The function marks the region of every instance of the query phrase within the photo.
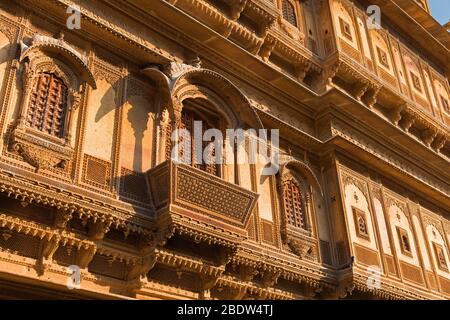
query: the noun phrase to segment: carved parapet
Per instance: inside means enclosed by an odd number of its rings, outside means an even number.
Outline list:
[[[247,238],[246,223],[256,203],[258,195],[250,191],[212,175],[188,165],[167,161],[150,170],[146,173],[155,207],[159,218],[158,224],[161,229],[168,225],[172,226],[178,234],[191,237],[196,241],[203,241],[231,247]]]
[[[305,37],[304,33],[299,30],[299,28],[294,26],[288,22],[281,16],[279,16],[277,20],[277,24],[279,29],[290,38],[300,43],[300,44],[305,45]]]

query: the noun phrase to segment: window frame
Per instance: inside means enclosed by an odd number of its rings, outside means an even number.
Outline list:
[[[287,224],[292,227],[300,230],[304,230],[305,232],[309,231],[309,223],[306,210],[305,203],[305,191],[300,182],[297,178],[292,175],[287,178],[283,179],[282,184],[282,198],[283,208],[285,219]],[[286,191],[287,193],[286,184],[291,183],[295,185],[299,190],[300,200],[299,198],[300,204],[300,221],[302,222],[302,226],[298,226],[289,222],[287,209],[286,202],[287,204],[286,197]],[[293,218],[295,222],[295,215]]]
[[[355,230],[358,237],[364,239],[368,241],[370,241],[369,227],[368,228],[367,217],[367,213],[364,211],[356,207],[352,206],[352,210],[355,227]],[[366,231],[364,234],[360,228],[359,219],[360,218],[364,221],[365,229],[366,227]]]
[[[444,247],[440,244],[437,243],[433,241],[432,243],[435,256],[436,263],[439,269],[442,271],[448,272],[449,271],[445,255]],[[439,251],[441,251],[444,258],[444,265],[440,259],[439,255]]]
[[[29,93],[29,96],[27,100],[27,105],[23,107],[25,107],[25,126],[27,131],[29,130],[36,133],[40,136],[46,137],[47,139],[63,143],[67,137],[67,122],[70,115],[70,87],[64,80],[64,79],[57,74],[53,72],[47,72],[43,71],[36,74],[37,75],[33,78],[32,89],[33,91]],[[63,108],[62,113],[60,127],[58,134],[49,133],[43,128],[39,128],[35,126],[29,124],[29,118],[31,110],[31,97],[34,93],[35,88],[39,85],[40,80],[46,73],[51,78],[55,78],[63,84],[65,88],[65,99]],[[46,100],[41,122],[41,126],[45,126],[46,119],[45,119],[50,107],[48,105],[49,101],[50,89],[50,83],[46,93]],[[53,117],[52,122],[53,124],[54,119]],[[52,116],[55,117],[55,114]]]
[[[187,124],[182,121],[186,117],[190,117],[189,121],[192,120],[192,126],[194,121],[202,121],[204,130],[211,128],[215,128],[215,124],[223,132],[223,119],[217,114],[210,110],[206,110],[200,105],[198,105],[199,109],[184,105],[181,114],[178,124],[178,128],[174,128],[170,118],[165,127],[165,160],[171,159],[172,144],[171,137],[172,134],[175,129],[188,129],[180,126]],[[181,160],[181,162],[204,172],[220,178],[224,178],[223,166],[220,164],[207,164],[206,162],[201,164],[194,164],[195,149],[196,143],[194,139],[194,132],[190,130],[191,136],[191,142],[186,144],[189,146],[191,155],[190,163]],[[202,141],[202,156],[206,144],[210,144]],[[184,141],[180,146],[186,146]],[[211,121],[217,121],[217,123],[211,123]],[[211,172],[211,168],[214,168],[214,172]],[[214,116],[217,119],[210,119]],[[200,111],[204,111],[203,115]],[[205,128],[205,124],[208,126]]]
[[[413,256],[411,241],[410,240],[409,235],[406,229],[402,228],[403,227],[396,226],[398,239],[399,241],[401,253],[404,255],[412,258]],[[405,236],[407,241],[408,241],[409,250],[406,250],[403,240],[402,236]]]

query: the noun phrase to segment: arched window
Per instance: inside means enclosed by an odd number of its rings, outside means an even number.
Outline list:
[[[64,136],[65,119],[67,111],[68,89],[63,81],[52,73],[45,73],[43,72],[36,77],[32,92],[31,93],[28,105],[26,120],[27,125],[32,128],[53,136],[60,138]]]
[[[296,19],[295,9],[292,3],[288,0],[282,0],[282,15],[284,19],[294,26],[298,27],[297,26],[297,17]]]
[[[295,179],[291,178],[283,182],[283,193],[282,195],[286,219],[286,223],[295,227],[303,229],[306,229],[306,222],[303,204],[301,188]]]
[[[191,165],[199,169],[218,176],[220,175],[218,164],[211,163],[206,159],[196,159],[198,145],[202,145],[201,154],[205,150],[209,143],[204,141],[198,143],[195,139],[194,129],[195,121],[200,121],[202,130],[201,134],[202,138],[206,130],[214,128],[218,128],[216,119],[208,119],[209,121],[202,117],[197,112],[184,108],[183,109],[180,120],[178,124],[178,129],[186,129],[179,132],[178,148],[178,156],[180,161]],[[166,128],[166,146],[165,144],[166,152],[166,159],[170,159],[172,151],[172,133],[173,131],[172,126],[169,122]],[[214,148],[209,148],[209,159],[213,159],[215,156],[215,152]],[[190,138],[187,134],[186,131],[190,133]]]

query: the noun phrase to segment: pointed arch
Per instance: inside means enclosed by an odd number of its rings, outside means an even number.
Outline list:
[[[301,161],[297,160],[289,160],[281,165],[280,169],[280,173],[279,173],[281,178],[286,175],[286,172],[291,168],[293,169],[304,176],[307,180],[310,185],[314,187],[319,191],[322,196],[323,192],[321,186],[317,177],[311,168],[305,163]]]
[[[178,77],[172,84],[171,88],[172,106],[174,113],[181,112],[181,109],[177,110],[177,108],[182,108],[182,103],[185,99],[198,97],[204,94],[207,96],[216,97],[216,103],[222,104],[223,110],[218,110],[226,113],[229,118],[230,126],[236,128],[247,128],[262,129],[263,125],[257,114],[246,97],[231,81],[214,71],[206,69],[193,69],[185,72]]]

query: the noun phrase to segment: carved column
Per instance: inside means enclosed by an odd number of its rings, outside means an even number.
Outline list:
[[[18,125],[18,128],[22,128],[25,126],[26,118],[26,111],[28,103],[31,93],[33,89],[34,79],[36,74],[32,67],[31,67],[29,62],[25,62],[23,71],[22,76],[22,87],[23,91],[22,96],[22,101],[20,109],[19,116],[17,121]]]
[[[74,115],[74,111],[80,106],[81,102],[82,94],[84,90],[82,88],[78,91],[76,91],[71,88],[69,91],[69,102],[67,108],[66,118],[66,122],[64,126],[65,130],[64,132],[65,136],[65,141],[66,145],[70,145],[72,138],[72,134],[70,128],[73,121]]]

